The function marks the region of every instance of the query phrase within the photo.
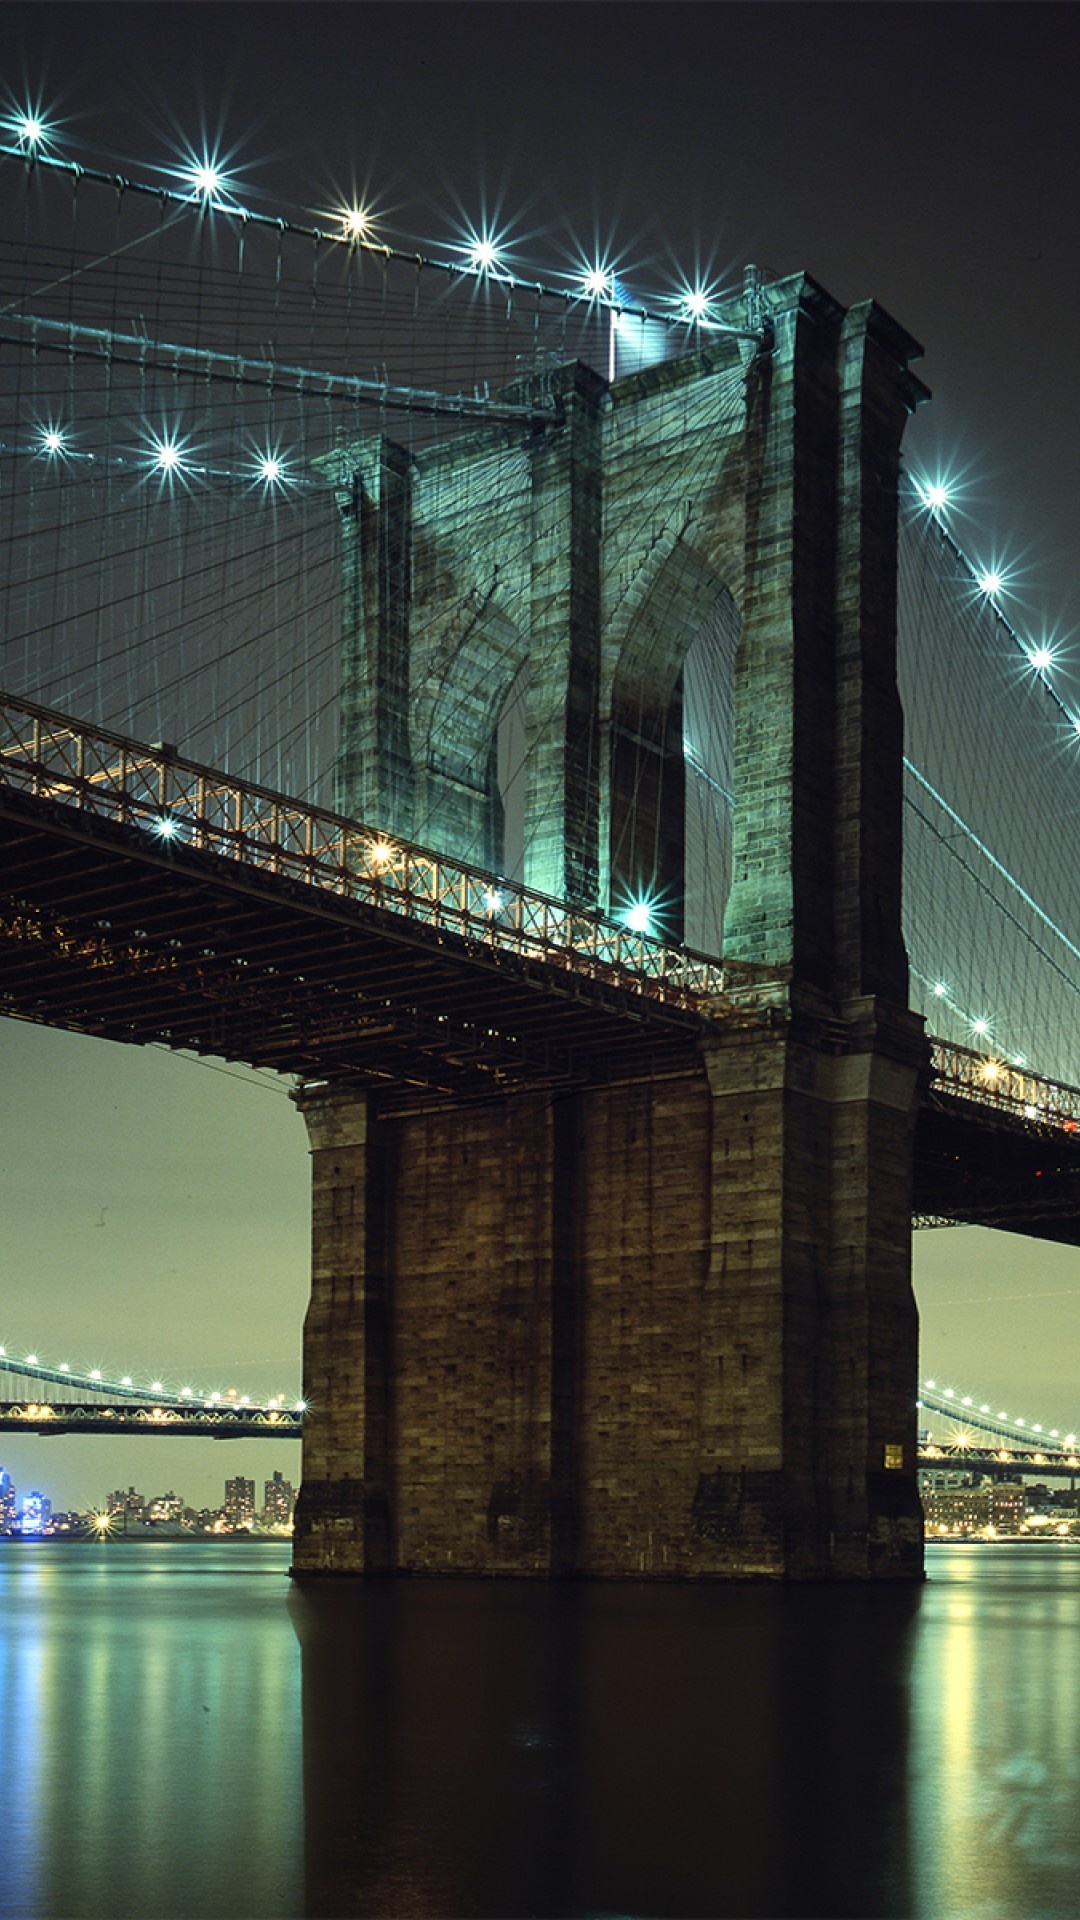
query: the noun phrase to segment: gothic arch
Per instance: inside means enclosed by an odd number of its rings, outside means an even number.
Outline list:
[[[416,690],[410,715],[413,759],[416,770],[415,837],[434,839],[437,824],[439,848],[495,870],[504,867],[503,804],[498,775],[499,728],[508,698],[527,661],[527,644],[516,623],[490,599],[467,625],[441,663],[441,673]]]
[[[640,897],[656,901],[659,922],[667,936],[683,937],[686,926],[686,771],[684,745],[684,669],[692,648],[708,647],[710,633],[717,642],[714,674],[730,702],[731,653],[738,622],[732,594],[701,552],[680,536],[658,553],[646,590],[641,594],[622,635],[606,696],[610,803],[607,827],[609,896],[613,909]],[[715,768],[705,770],[720,785]]]

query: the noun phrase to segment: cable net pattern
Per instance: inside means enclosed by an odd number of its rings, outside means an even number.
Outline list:
[[[578,361],[605,378],[688,352],[699,336],[583,298],[215,207],[10,156],[0,159],[0,678],[10,691],[326,807],[351,797],[340,736],[351,695],[341,641],[348,592],[371,591],[371,576],[343,571],[342,496],[348,474],[363,469],[383,489],[396,460],[442,493],[439,542],[418,541],[410,559],[411,620],[424,634],[428,671],[422,685],[403,681],[399,731],[385,742],[390,757],[421,742],[406,821],[372,821],[428,844],[451,832],[456,856],[520,879],[526,838],[551,831],[536,771],[550,758],[566,687],[537,688],[535,634],[560,616],[558,564],[574,534],[565,497],[540,531],[550,570],[536,568],[537,527],[519,512],[532,438],[550,414],[553,373]],[[1080,897],[1070,841],[1078,742],[1069,687],[1056,701],[936,520],[912,498],[903,512],[899,572],[900,674],[907,721],[905,919],[916,1003],[934,1033],[1080,1084]],[[613,910],[652,890],[660,932],[669,873],[685,859],[681,928],[691,947],[719,954],[730,871],[732,669],[740,625],[727,585],[690,559],[694,485],[745,408],[745,361],[733,352],[684,426],[678,460],[650,452],[641,415],[611,424],[605,450],[606,656],[601,665],[619,739],[585,733],[562,744],[575,787],[591,790],[602,754],[620,755],[620,818],[605,823]],[[618,501],[648,488],[657,567],[619,556]],[[676,385],[656,406],[688,407]],[[385,550],[365,562],[376,574],[394,561]]]
[[[559,559],[574,536],[562,495],[542,533],[552,564],[546,578],[531,553],[536,529],[520,511],[532,433],[553,414],[544,378],[573,363],[620,375],[686,349],[688,330],[549,290],[265,220],[10,157],[0,163],[0,614],[5,688],[323,805],[356,805],[341,763],[343,581],[341,503],[333,484],[350,463],[368,466],[376,494],[394,462],[427,476],[436,496],[444,463],[438,546],[416,539],[408,588],[414,626],[440,630],[426,684],[407,686],[402,721],[425,768],[400,826],[421,843],[450,835],[456,853],[520,877],[527,810],[530,836],[552,827],[530,771],[548,753],[566,690],[533,687],[526,729],[529,639],[559,616]],[[678,672],[659,658],[628,726],[628,820],[641,789],[670,775],[669,706],[678,720],[686,664],[687,826],[693,875],[687,931],[698,945],[718,951],[730,836],[727,732],[714,719],[729,702],[732,614],[717,614],[714,588],[679,638]],[[657,541],[676,543],[685,509],[686,471],[651,461],[631,423],[620,435],[610,474],[650,489]],[[739,364],[715,379],[705,411],[684,433],[686,468],[707,464],[713,437],[745,404]],[[501,831],[495,844],[469,789],[490,749]],[[568,744],[568,777],[587,788],[597,777],[597,740]],[[605,617],[630,618],[641,585],[629,566]],[[645,892],[657,851],[642,844],[625,853]],[[665,611],[659,595],[635,643],[646,647]]]
[[[1074,689],[1058,669],[1050,680],[1032,664],[1032,655],[992,596],[978,586],[974,571],[912,488],[902,520],[899,559],[900,682],[908,732],[905,777],[905,930],[912,970],[912,1000],[939,1036],[1076,1085],[1080,1083],[1080,869],[1073,853],[1079,735],[1071,718]]]

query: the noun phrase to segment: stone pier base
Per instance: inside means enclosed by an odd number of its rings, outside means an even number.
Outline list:
[[[811,1017],[734,1027],[673,1062],[665,1077],[573,1092],[530,1091],[485,1103],[390,1113],[362,1094],[314,1088],[302,1096],[314,1154],[314,1275],[305,1338],[305,1445],[293,1572],[698,1578],[911,1579],[922,1575],[922,1522],[915,1477],[917,1333],[910,1279],[911,1158],[920,1040],[914,1021],[880,1031],[870,1001],[849,1008],[842,1035]]]

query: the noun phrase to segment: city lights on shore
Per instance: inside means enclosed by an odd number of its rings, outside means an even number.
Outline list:
[[[293,1530],[296,1501],[296,1487],[278,1467],[264,1477],[262,1505],[257,1504],[257,1481],[238,1473],[225,1480],[223,1501],[195,1506],[174,1491],[148,1496],[130,1485],[116,1489],[89,1509],[57,1510],[51,1497],[37,1490],[20,1496],[9,1473],[0,1471],[0,1538],[87,1538],[104,1543],[115,1538],[149,1541],[165,1538],[207,1539],[227,1535],[261,1539],[286,1538]],[[34,1410],[41,1416],[49,1411],[43,1406]]]

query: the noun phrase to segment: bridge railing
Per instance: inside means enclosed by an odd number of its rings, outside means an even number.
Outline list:
[[[15,788],[141,829],[159,845],[183,845],[234,860],[502,950],[543,961],[692,1010],[725,997],[725,971],[719,962],[681,947],[672,947],[602,915],[585,911],[367,826],[192,761],[164,743],[141,744],[22,699],[0,694],[0,781]]]
[[[1008,1061],[936,1039],[931,1039],[933,1087],[1031,1123],[1070,1133],[1080,1132],[1080,1089],[1054,1081]]]
[[[292,1408],[243,1408],[237,1405],[201,1406],[105,1404],[79,1400],[66,1402],[44,1401],[32,1402],[0,1401],[0,1431],[31,1431],[39,1435],[69,1433],[201,1435],[218,1438],[300,1439],[303,1428],[303,1414]]]
[[[1080,1453],[1058,1449],[1023,1448],[1015,1446],[993,1447],[967,1441],[943,1442],[927,1440],[919,1444],[917,1456],[919,1465],[943,1469],[952,1466],[1009,1466],[1026,1473],[1041,1469],[1080,1474]]]
[[[658,940],[605,916],[591,913],[331,812],[187,759],[166,743],[142,744],[15,696],[0,695],[0,783],[135,827],[159,846],[191,846],[521,957],[540,959],[564,969],[695,1011],[725,1005],[735,981],[719,961]],[[933,1085],[938,1089],[1064,1132],[1080,1130],[1080,1091],[993,1056],[932,1039]]]

